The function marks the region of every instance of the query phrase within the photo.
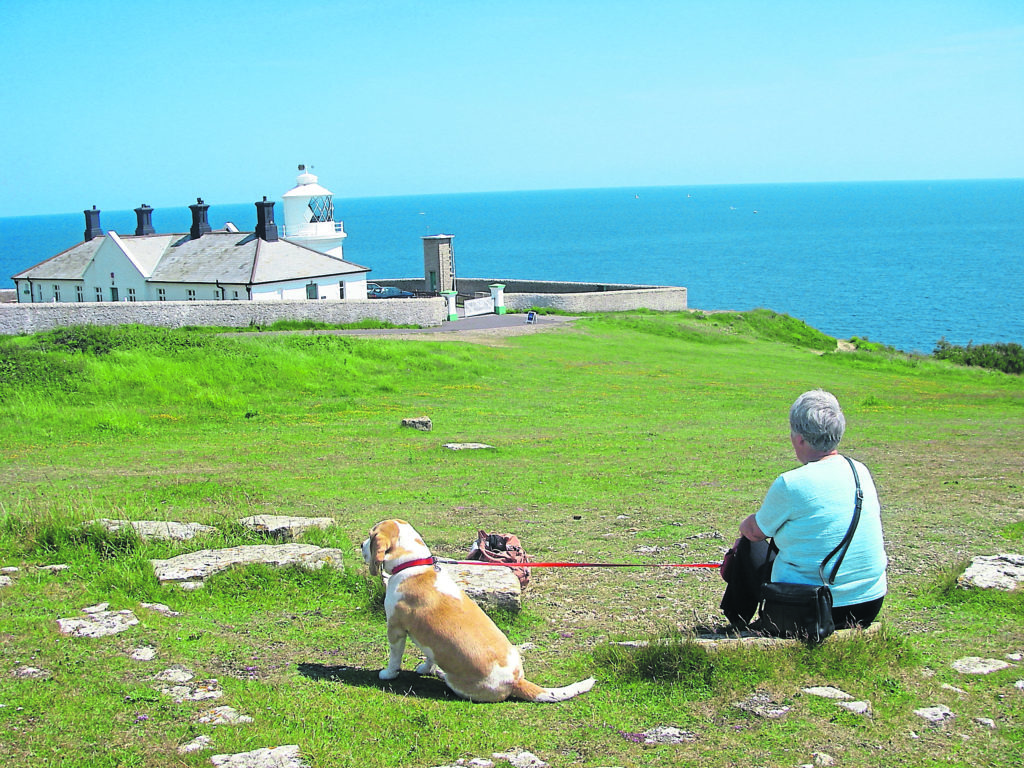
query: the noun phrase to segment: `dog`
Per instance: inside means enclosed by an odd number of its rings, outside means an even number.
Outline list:
[[[471,600],[447,573],[436,567],[430,551],[414,528],[405,520],[389,519],[376,524],[362,545],[362,553],[372,575],[388,574],[385,602],[389,648],[389,663],[378,675],[383,681],[398,677],[408,636],[420,648],[426,659],[415,669],[418,674],[436,674],[459,696],[477,702],[499,702],[511,698],[534,702],[560,702],[589,691],[596,681],[590,678],[562,688],[544,688],[525,679],[519,651],[475,602]]]

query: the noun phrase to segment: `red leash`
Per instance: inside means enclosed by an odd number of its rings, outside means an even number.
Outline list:
[[[681,568],[719,568],[721,563],[666,564],[628,563],[589,563],[567,562],[548,562],[542,563],[530,562],[508,563],[492,562],[472,560],[460,561],[443,558],[434,558],[434,562],[447,564],[507,567],[524,567],[528,568],[539,567],[553,567],[576,568],[584,567],[603,568],[636,567]]]

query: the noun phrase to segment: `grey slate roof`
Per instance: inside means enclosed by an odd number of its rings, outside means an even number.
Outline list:
[[[57,280],[82,280],[85,271],[91,262],[96,251],[103,239],[95,239],[90,241],[85,241],[13,276],[12,279]]]
[[[262,240],[252,233],[214,231],[194,240],[188,234],[126,235],[116,235],[149,282],[174,283],[190,283],[263,284],[370,272],[367,268],[284,239],[271,242]],[[109,238],[105,235],[81,243],[16,275],[12,279],[57,280],[81,279],[99,247]]]

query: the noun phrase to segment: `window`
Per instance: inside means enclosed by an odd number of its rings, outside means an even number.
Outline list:
[[[136,302],[136,293],[134,288],[128,288],[128,302]]]
[[[103,292],[101,287],[96,287],[95,290],[96,298],[94,299],[98,302],[103,302]]]
[[[53,287],[53,299],[56,303],[60,301],[60,286],[56,284]]]
[[[196,299],[196,293],[194,289],[188,289],[187,292],[187,300],[191,301],[195,301]]]
[[[161,301],[166,301],[166,289],[162,288],[158,288],[158,300]]]
[[[333,201],[330,195],[312,197],[309,202],[308,206],[311,212],[310,222],[329,222],[333,221]]]
[[[318,286],[315,282],[310,282],[306,287],[306,299],[317,299],[319,294],[318,290]]]
[[[117,287],[112,286],[110,290],[111,298],[111,302],[119,302],[119,292]]]
[[[76,286],[76,302],[84,302],[84,287],[79,285],[80,286]]]
[[[345,281],[339,281],[339,298],[343,300],[346,298],[346,285]]]
[[[239,296],[238,291],[236,290],[234,291],[233,292],[233,300],[238,300]]]

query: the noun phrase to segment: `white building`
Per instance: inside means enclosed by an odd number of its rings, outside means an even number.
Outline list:
[[[331,255],[342,258],[342,243],[346,236],[342,222],[334,222],[333,193],[318,184],[318,177],[307,171],[306,166],[298,165],[297,186],[283,194],[284,230],[282,234],[288,240],[302,244]]]
[[[86,228],[82,242],[14,276],[19,302],[68,302],[135,301],[335,299],[363,301],[367,299],[366,278],[369,268],[343,261],[341,243],[345,235],[340,223],[334,224],[331,194],[312,181],[303,185],[300,174],[300,186],[286,194],[285,206],[297,220],[298,238],[281,238],[273,218],[274,201],[257,201],[257,225],[254,233],[241,233],[229,225],[223,230],[212,230],[207,220],[208,205],[200,199],[191,208],[193,225],[188,233],[156,234],[151,223],[153,209],[145,205],[135,209],[138,225],[133,236],[101,231],[99,209],[85,210]],[[332,221],[324,220],[326,204]],[[300,188],[311,194],[292,195]],[[302,205],[312,216],[304,216]]]

